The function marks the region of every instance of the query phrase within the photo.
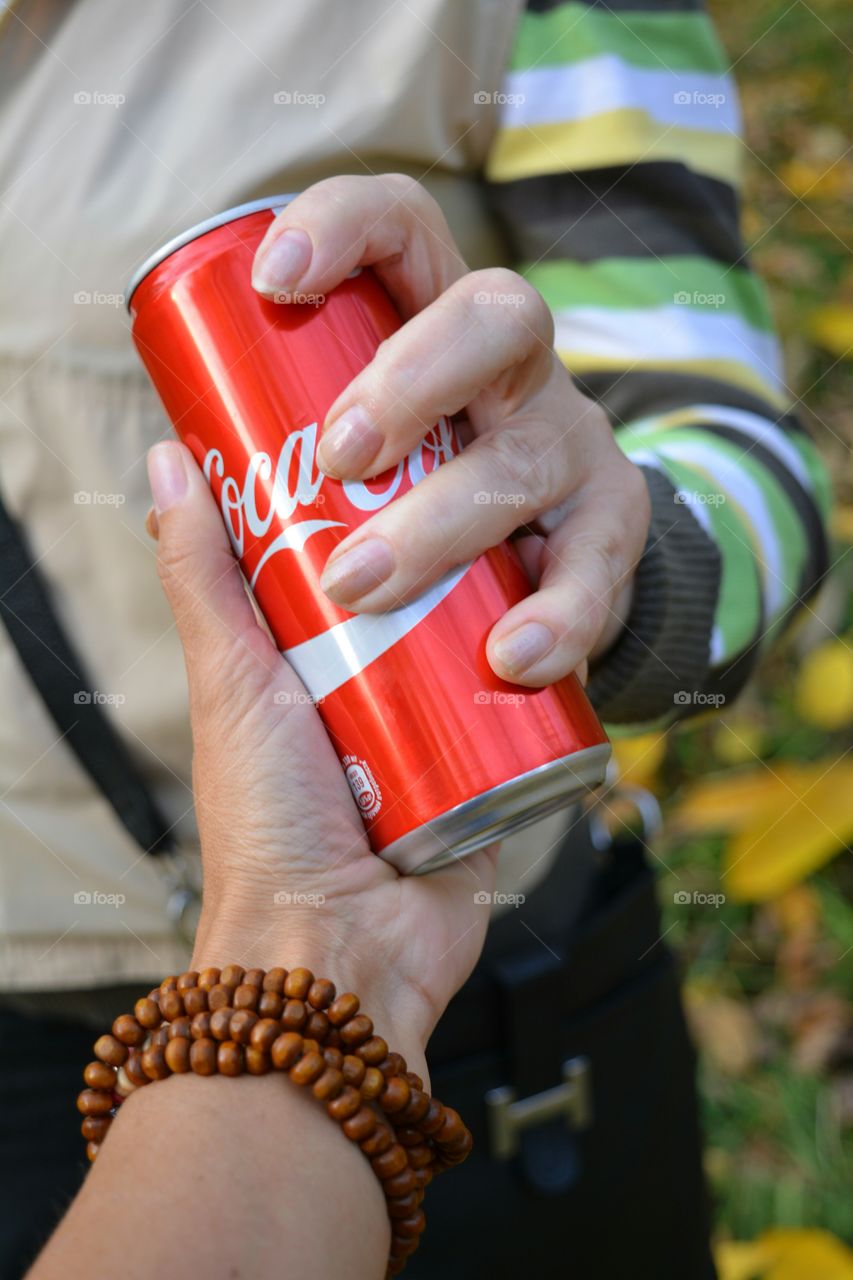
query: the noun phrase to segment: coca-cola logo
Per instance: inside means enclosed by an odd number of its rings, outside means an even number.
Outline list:
[[[396,469],[375,481],[330,481],[316,465],[318,422],[288,433],[277,457],[260,450],[249,456],[242,479],[226,473],[223,453],[216,447],[207,450],[203,464],[204,476],[216,495],[235,554],[242,559],[250,536],[256,546],[265,542],[274,528],[280,530],[263,552],[252,572],[250,586],[254,586],[260,571],[273,555],[285,550],[302,551],[310,538],[326,528],[347,527],[349,522],[317,517],[322,504],[321,491],[324,485],[339,485],[352,509],[370,514],[383,508],[398,495],[407,477],[411,486],[418,483],[456,452],[454,433],[448,421],[443,417],[416,448],[397,464]],[[300,508],[312,510],[312,518],[293,520]]]

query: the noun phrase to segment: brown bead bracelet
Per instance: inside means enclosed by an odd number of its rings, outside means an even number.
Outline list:
[[[89,1160],[95,1159],[121,1102],[135,1089],[174,1074],[264,1075],[272,1070],[285,1071],[296,1084],[306,1086],[368,1158],[385,1194],[392,1232],[387,1276],[398,1275],[417,1246],[426,1221],[420,1202],[434,1175],[465,1160],[473,1146],[472,1136],[456,1111],[426,1094],[421,1078],[408,1070],[404,1059],[375,1034],[372,1020],[361,1011],[358,997],[350,992],[337,996],[334,984],[303,968],[262,970],[231,965],[169,977],[113,1022],[112,1033],[101,1036],[94,1045],[95,1060],[83,1072],[86,1087],[77,1098]]]

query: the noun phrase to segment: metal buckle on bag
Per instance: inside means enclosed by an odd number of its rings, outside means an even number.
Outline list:
[[[645,846],[656,837],[662,825],[662,816],[660,806],[655,796],[645,789],[631,785],[624,785],[613,788],[611,804],[604,806],[594,802],[589,812],[589,833],[592,844],[600,852],[605,852],[618,842],[619,835],[626,831],[632,832]],[[637,823],[630,818],[627,822],[617,811],[617,801],[628,801]],[[606,816],[602,811],[602,807],[607,810]]]
[[[592,1120],[591,1074],[589,1060],[584,1056],[576,1056],[564,1062],[562,1069],[563,1082],[557,1086],[519,1100],[516,1090],[508,1085],[490,1090],[485,1097],[488,1118],[491,1153],[495,1159],[510,1160],[518,1151],[520,1134],[524,1129],[563,1116],[569,1128],[580,1129],[588,1127]]]

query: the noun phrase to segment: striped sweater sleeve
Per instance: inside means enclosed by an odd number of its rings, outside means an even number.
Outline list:
[[[651,534],[638,573],[634,607],[622,636],[592,676],[590,689],[604,717],[613,722],[658,722],[724,702],[740,690],[762,646],[815,590],[826,570],[827,479],[810,440],[792,412],[765,292],[748,267],[739,230],[739,173],[742,156],[737,92],[710,20],[699,4],[684,0],[611,0],[610,4],[530,0],[517,31],[485,177],[519,269],[542,293],[554,312],[557,351],[582,389],[605,407],[623,450],[646,470],[653,510]]]

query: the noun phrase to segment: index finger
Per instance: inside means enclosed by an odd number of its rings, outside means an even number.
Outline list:
[[[405,318],[417,313],[468,270],[439,206],[418,182],[399,173],[375,177],[339,176],[317,183],[294,198],[276,218],[256,253],[252,281],[254,288],[272,300],[286,302],[291,293],[327,293],[359,266],[372,266]]]

